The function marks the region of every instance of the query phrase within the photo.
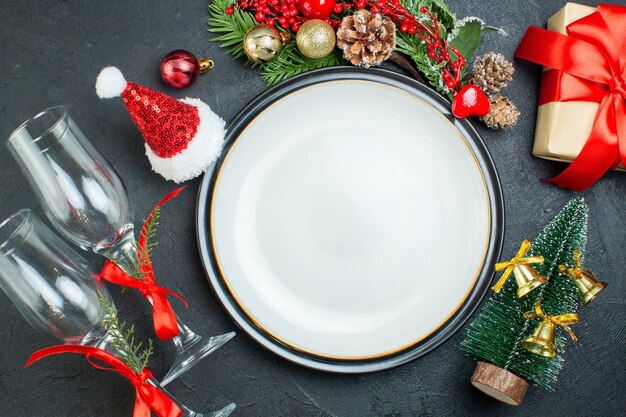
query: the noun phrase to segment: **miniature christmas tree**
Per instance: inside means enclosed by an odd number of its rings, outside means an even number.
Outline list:
[[[579,306],[579,296],[574,280],[563,273],[560,265],[575,266],[574,255],[578,249],[583,254],[586,241],[588,208],[582,198],[575,198],[569,202],[555,218],[532,243],[528,256],[543,257],[544,263],[533,265],[538,274],[545,278],[546,282],[519,298],[515,281],[509,278],[499,293],[495,293],[488,301],[479,315],[469,326],[465,340],[461,344],[461,349],[480,361],[472,381],[473,385],[490,395],[508,404],[519,405],[528,387],[526,380],[551,390],[563,363],[563,346],[566,341],[564,332],[557,331],[556,342],[556,356],[552,358],[540,356],[525,349],[520,343],[528,338],[542,321],[540,317],[525,318],[524,314],[535,310],[535,305],[539,302],[546,315],[556,316],[566,314],[574,316]]]

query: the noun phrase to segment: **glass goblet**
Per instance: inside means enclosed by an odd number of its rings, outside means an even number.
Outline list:
[[[65,344],[80,344],[99,348],[119,357],[122,356],[118,345],[111,344],[112,332],[101,323],[106,310],[103,299],[112,307],[113,303],[106,288],[95,279],[95,275],[86,261],[66,244],[48,228],[27,208],[17,212],[0,224],[0,286],[29,323],[44,334]],[[183,411],[183,416],[194,417],[224,417],[230,414],[236,405],[232,404],[216,412],[203,414],[192,411],[173,398],[159,384],[157,380],[149,380],[150,383],[165,392]]]
[[[84,250],[91,250],[108,258],[132,275],[133,267],[137,262],[137,248],[127,195],[122,182],[104,157],[92,145],[74,121],[65,106],[55,106],[43,111],[24,123],[10,135],[7,146],[34,190],[50,221],[60,234]],[[178,317],[179,333],[173,340],[176,350],[176,356],[172,366],[161,382],[164,386],[235,336],[233,332],[204,339],[195,333]]]

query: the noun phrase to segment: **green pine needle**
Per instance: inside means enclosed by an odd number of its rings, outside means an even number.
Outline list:
[[[213,0],[209,6],[208,32],[220,34],[212,40],[220,43],[220,47],[227,48],[227,52],[235,58],[244,57],[243,40],[246,32],[257,24],[252,13],[234,7],[233,15],[228,15],[225,11],[228,6],[237,6],[233,0]],[[262,67],[262,76],[268,86],[274,85],[283,80],[304,72],[325,67],[342,65],[344,61],[341,56],[341,51],[336,49],[327,57],[320,59],[310,59],[300,54],[294,43],[290,42],[284,48],[276,59]],[[451,93],[442,80],[440,70],[443,64],[436,64],[427,57],[426,45],[419,37],[403,33],[398,28],[396,50],[409,56],[435,89],[451,98]],[[430,9],[438,19],[442,38],[451,32],[457,19],[442,0],[402,0],[402,5],[415,16],[424,16],[419,10],[423,5]],[[258,65],[247,61],[254,67]]]
[[[226,7],[234,4],[232,0],[215,0],[209,6],[208,32],[221,34],[211,40],[221,42],[219,47],[228,48],[227,52],[235,58],[244,57],[243,40],[246,32],[257,24],[252,14],[235,7],[232,16],[225,13]],[[301,55],[293,41],[287,43],[277,58],[262,67],[262,77],[269,86],[298,74],[315,69],[339,65],[343,62],[339,51],[335,50],[327,57],[320,59],[311,59]],[[258,65],[251,62],[253,67]]]
[[[516,285],[512,276],[507,282],[500,293],[496,293],[489,299],[480,313],[468,328],[466,338],[461,344],[461,349],[480,360],[485,360],[550,390],[557,379],[558,374],[563,365],[563,349],[557,347],[558,355],[554,358],[545,358],[534,354],[521,347],[520,342],[531,334],[540,322],[539,318],[527,320],[522,317],[526,311],[534,311],[534,306],[539,297],[543,297],[540,305],[546,314],[557,315],[576,312],[578,308],[579,295],[571,279],[561,273],[558,267],[560,264],[573,265],[573,253],[576,248],[584,251],[586,240],[588,208],[582,198],[573,198],[534,241],[528,256],[544,256],[544,265],[534,265],[538,272],[549,280],[544,285],[521,298],[517,298]],[[570,342],[561,334],[557,334],[557,345],[564,345]]]
[[[446,63],[437,64],[427,56],[428,53],[426,44],[420,37],[396,30],[396,50],[410,57],[414,62],[417,68],[425,77],[436,90],[452,99],[452,93],[445,85],[442,78],[441,69]],[[401,0],[402,5],[414,16],[422,16],[423,14],[419,11],[422,6],[426,7],[436,16],[439,26],[442,39],[452,31],[456,22],[456,17],[449,9],[442,0]],[[432,23],[429,19],[426,23]]]
[[[234,13],[231,15],[226,14],[225,9],[229,6],[234,6],[236,2],[233,0],[213,0],[208,7],[209,13],[211,17],[208,20],[209,32],[221,34],[211,40],[220,43],[220,47],[229,48],[227,52],[235,58],[239,58],[245,55],[243,47],[243,40],[245,35],[248,30],[257,24],[252,14],[241,10],[237,7],[234,7]]]
[[[101,322],[107,329],[107,335],[110,339],[107,344],[117,352],[116,356],[122,360],[136,373],[141,373],[143,369],[147,367],[150,358],[153,352],[153,343],[149,338],[147,346],[144,350],[142,342],[136,342],[134,335],[134,326],[126,327],[126,323],[120,322],[118,316],[116,308],[102,292],[99,296],[100,301],[104,308],[104,313]]]
[[[151,265],[151,258],[153,250],[158,244],[158,242],[151,242],[156,236],[157,228],[160,223],[161,208],[159,207],[154,210],[149,221],[144,220],[144,225],[139,235],[144,238],[145,243],[143,251],[139,252],[136,241],[133,244],[134,252],[138,254],[138,259],[131,264],[130,268],[129,275],[138,280],[144,280],[145,276],[148,272],[144,270]],[[127,291],[127,287],[123,287],[122,292]],[[111,260],[115,262],[112,258]]]
[[[457,19],[455,15],[448,7],[443,0],[402,0],[402,3],[413,15],[418,17],[422,15],[419,9],[423,6],[427,7],[437,18],[442,35],[444,35],[453,29]]]
[[[143,279],[143,274],[147,274],[144,270],[145,267],[149,267],[151,264],[150,258],[154,247],[158,245],[158,242],[151,242],[151,240],[155,238],[160,219],[161,211],[160,207],[157,207],[151,214],[149,221],[144,221],[144,226],[139,234],[144,240],[145,243],[144,248],[139,254],[138,270],[139,274],[138,275],[139,279]]]
[[[285,45],[277,58],[263,66],[262,76],[267,85],[271,86],[291,77],[304,72],[325,67],[341,65],[343,61],[340,50],[334,49],[331,54],[326,57],[319,59],[313,59],[302,56],[298,50],[296,44],[293,41]]]

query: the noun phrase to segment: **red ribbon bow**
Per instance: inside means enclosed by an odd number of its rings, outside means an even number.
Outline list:
[[[155,277],[151,263],[145,254],[147,250],[146,245],[146,234],[148,225],[157,209],[166,202],[178,195],[185,187],[181,187],[173,191],[160,201],[154,208],[144,223],[138,242],[138,258],[143,259],[148,261],[140,264],[139,268],[142,273],[142,279],[136,279],[129,275],[114,263],[110,261],[106,262],[100,274],[100,277],[112,283],[139,290],[143,296],[152,300],[153,308],[153,321],[156,334],[160,340],[166,340],[178,336],[179,330],[175,314],[166,296],[173,295],[181,300],[187,306],[186,300],[179,294],[164,288],[156,284]]]
[[[138,280],[127,274],[119,267],[111,261],[106,262],[99,276],[112,283],[139,290],[143,296],[152,300],[153,306],[153,323],[157,337],[161,340],[166,340],[174,337],[178,335],[179,331],[176,317],[171,305],[165,295],[173,295],[181,300],[187,305],[186,300],[179,294],[159,286],[155,282],[154,273],[143,274],[143,280]]]
[[[32,354],[25,366],[26,367],[39,360],[48,356],[63,353],[77,353],[85,355],[88,361],[94,368],[107,371],[113,371],[128,379],[136,389],[136,396],[133,417],[150,417],[151,409],[158,417],[181,417],[182,411],[175,402],[157,387],[147,382],[148,379],[153,379],[153,376],[147,368],[143,369],[141,373],[137,373],[127,366],[122,360],[103,350],[94,347],[70,344],[50,347],[42,349]],[[109,367],[102,366],[93,362],[92,359],[96,359],[111,366]]]
[[[599,5],[597,11],[568,25],[567,30],[569,36],[535,27],[529,27],[516,51],[516,57],[531,61],[552,68],[544,73],[539,104],[556,101],[591,101],[600,103],[591,133],[579,155],[565,171],[548,181],[555,185],[579,191],[583,191],[597,181],[606,171],[615,167],[621,162],[626,164],[626,7],[614,5]]]

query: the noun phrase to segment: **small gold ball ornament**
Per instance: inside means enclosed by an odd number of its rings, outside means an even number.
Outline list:
[[[296,35],[296,43],[299,50],[305,57],[316,59],[324,58],[332,52],[335,46],[336,40],[335,32],[331,26],[323,20],[315,19],[306,22],[300,27]]]
[[[264,24],[259,24],[248,30],[244,37],[243,44],[244,51],[250,60],[258,64],[264,64],[271,61],[277,57],[282,50],[285,39],[277,29]]]

